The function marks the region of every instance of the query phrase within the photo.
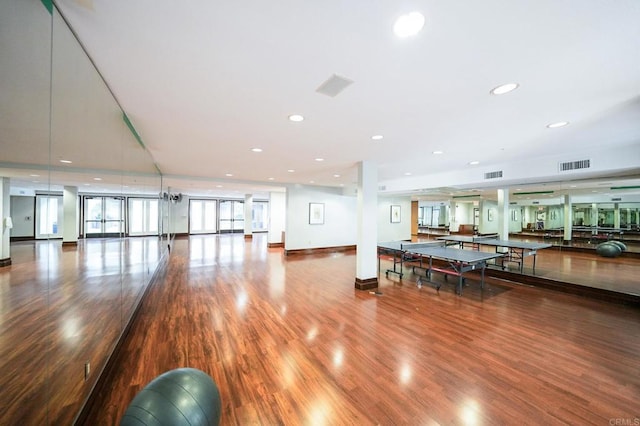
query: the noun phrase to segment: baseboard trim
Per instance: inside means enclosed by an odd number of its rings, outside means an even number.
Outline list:
[[[11,258],[7,258],[3,259],[0,259],[0,267],[3,267],[11,265]]]
[[[283,242],[280,242],[276,243],[268,243],[267,246],[269,248],[277,248],[284,247],[284,243]]]
[[[368,290],[379,287],[378,286],[378,279],[377,277],[366,279],[361,279],[356,277],[355,282],[355,288],[359,290]]]
[[[288,250],[284,250],[284,254],[288,256],[291,255],[302,255],[323,254],[356,250],[356,245],[348,245],[346,246],[323,247],[317,248],[302,249]]]

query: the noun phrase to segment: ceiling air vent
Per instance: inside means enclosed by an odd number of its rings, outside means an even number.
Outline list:
[[[336,74],[334,74],[330,77],[316,89],[316,92],[332,97],[335,97],[351,84],[354,82],[351,80]]]
[[[487,179],[503,178],[503,171],[495,171],[493,172],[489,172],[484,174],[484,178]]]
[[[569,162],[565,162],[559,163],[559,171],[564,172],[562,171],[567,171],[590,168],[590,161],[591,160],[587,159],[585,160],[573,161]]]
[[[617,198],[613,198],[610,200],[614,202],[618,201],[622,201],[622,198],[620,197],[615,197]]]
[[[378,188],[379,191],[383,191],[386,190],[386,185],[380,185]]]
[[[534,201],[531,203],[535,205],[539,204],[539,201]]]

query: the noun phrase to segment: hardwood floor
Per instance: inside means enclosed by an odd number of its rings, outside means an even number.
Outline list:
[[[117,359],[115,372],[106,391],[97,397],[101,404],[90,416],[90,424],[116,425],[131,399],[145,384],[164,371],[180,367],[197,367],[213,377],[221,392],[223,405],[222,424],[487,424],[637,424],[640,413],[640,309],[612,304],[489,278],[483,292],[471,278],[461,297],[454,294],[453,279],[438,292],[430,286],[416,287],[415,277],[408,273],[402,281],[380,274],[380,295],[354,289],[355,254],[345,253],[310,256],[283,256],[281,248],[268,249],[263,234],[246,242],[242,236],[224,235],[220,236],[194,236],[174,243],[165,279],[153,285],[143,303],[140,314]],[[573,271],[595,280],[600,268],[586,268],[571,260]],[[637,268],[637,263],[607,269],[611,281],[625,268]],[[550,265],[558,260],[538,258]]]

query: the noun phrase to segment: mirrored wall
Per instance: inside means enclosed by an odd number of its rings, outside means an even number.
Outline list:
[[[0,6],[0,109],[0,125],[3,245],[0,257],[0,337],[0,406],[3,424],[71,424],[79,413],[154,274],[166,256],[169,234],[167,202],[159,195],[164,192],[161,175],[135,129],[135,120],[127,115],[51,1],[28,0],[3,2]]]

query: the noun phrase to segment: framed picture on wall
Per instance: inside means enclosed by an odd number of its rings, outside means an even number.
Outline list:
[[[399,205],[391,205],[390,210],[390,222],[393,223],[400,223],[401,221],[401,206]]]
[[[319,225],[324,224],[324,214],[325,216],[324,207],[324,203],[309,203],[309,224],[314,225]]]

